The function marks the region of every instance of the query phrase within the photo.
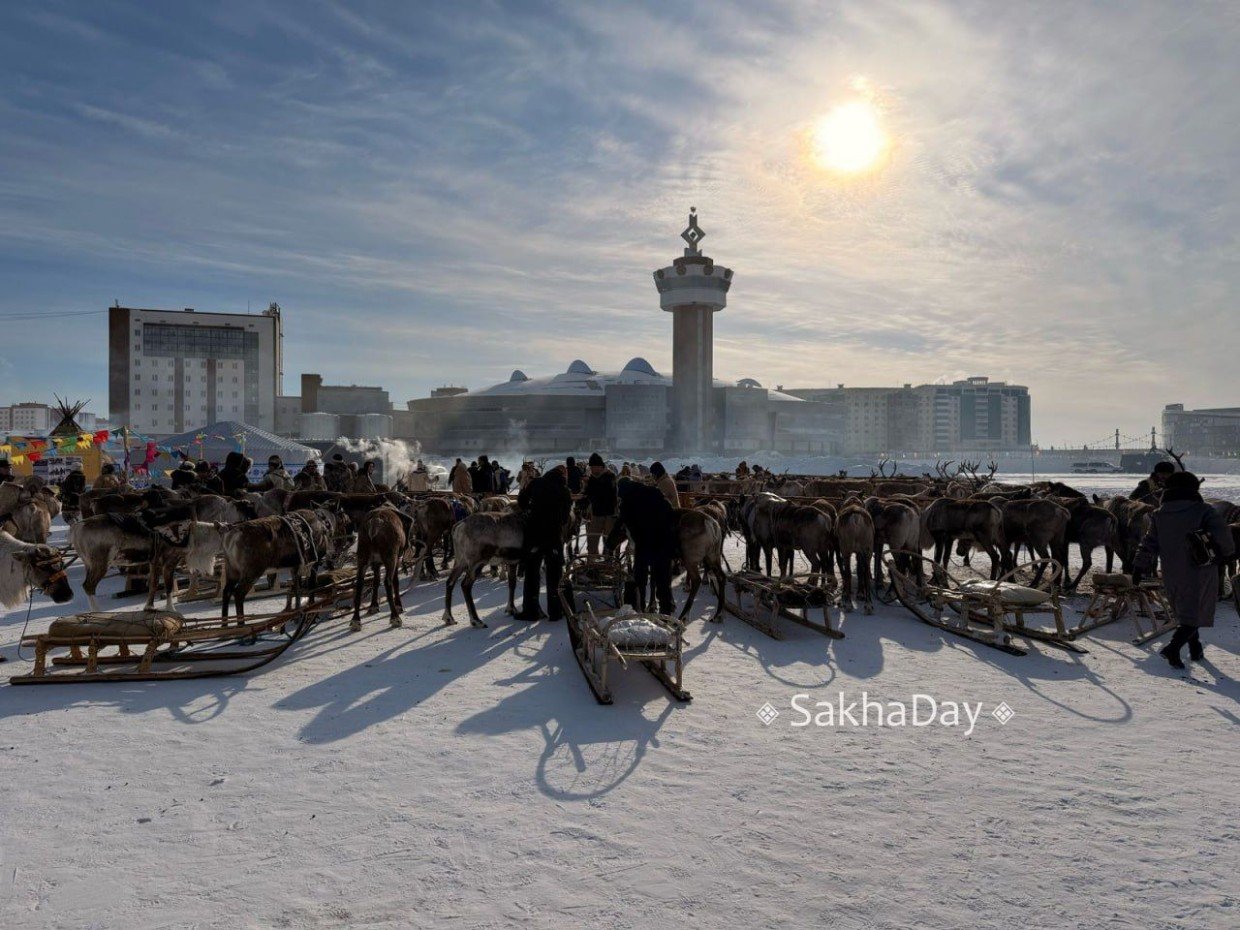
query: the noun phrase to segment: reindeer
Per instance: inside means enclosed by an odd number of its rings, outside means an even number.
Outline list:
[[[817,573],[827,570],[833,575],[834,545],[834,522],[831,516],[814,506],[786,503],[775,510],[773,528],[773,541],[777,551],[781,577],[787,577],[792,574],[796,550],[803,552],[810,563],[811,571]]]
[[[874,548],[874,523],[869,513],[857,498],[849,498],[840,509],[836,523],[836,539],[837,555],[842,575],[843,592],[842,606],[845,611],[856,609],[852,581],[852,563],[855,556],[859,594],[863,602],[863,612],[868,615],[873,613],[873,589],[870,566]]]
[[[1008,570],[1015,567],[1021,545],[1026,546],[1032,555],[1040,559],[1054,558],[1066,566],[1067,532],[1071,517],[1067,509],[1050,499],[1021,499],[1001,502],[1003,541],[1003,567]]]
[[[287,568],[292,570],[292,582],[285,609],[301,604],[301,572],[308,565],[310,569],[310,587],[316,587],[318,565],[331,559],[339,525],[344,519],[333,504],[302,512],[255,519],[222,528],[224,567],[222,618],[228,619],[230,601],[235,600],[237,619],[243,622],[245,599],[257,579],[272,569]]]
[[[47,545],[26,543],[6,532],[0,531],[0,606],[10,609],[16,607],[30,597],[32,589],[40,590],[58,604],[72,600],[73,595],[64,570],[63,557],[59,550]]]
[[[357,631],[361,630],[360,607],[367,569],[373,568],[373,583],[369,613],[378,612],[379,569],[383,569],[385,593],[390,607],[390,624],[393,628],[402,626],[403,605],[400,597],[399,574],[399,560],[411,540],[414,518],[394,508],[383,506],[370,511],[357,523],[357,572],[354,589],[354,606],[350,630]]]
[[[722,551],[724,535],[723,525],[713,516],[702,510],[692,509],[681,509],[676,512],[676,533],[680,558],[685,568],[689,587],[686,601],[678,617],[682,622],[691,609],[702,582],[702,569],[708,575],[717,597],[717,605],[714,614],[707,619],[712,622],[721,622],[725,592],[726,580],[723,570]]]
[[[520,560],[524,544],[524,517],[516,511],[505,513],[475,513],[458,522],[452,529],[454,561],[446,583],[443,622],[447,626],[457,623],[452,614],[452,591],[459,579],[470,618],[471,626],[484,629],[487,625],[479,618],[472,594],[472,588],[477,575],[485,565],[497,559],[508,564],[508,601],[506,613],[516,615],[515,596],[517,576],[516,563]]]
[[[788,502],[783,497],[767,492],[761,492],[741,503],[741,518],[746,540],[746,564],[755,571],[760,570],[759,556],[765,554],[766,574],[771,575],[774,544],[774,521],[777,510]]]
[[[1085,498],[1066,498],[1058,502],[1069,511],[1071,518],[1068,527],[1061,562],[1067,570],[1066,560],[1068,544],[1077,543],[1082,562],[1080,570],[1065,588],[1075,590],[1092,566],[1092,551],[1099,547],[1103,547],[1110,563],[1114,549],[1119,541],[1119,527],[1117,517],[1106,509],[1090,503]]]
[[[1131,499],[1123,495],[1118,495],[1105,500],[1095,495],[1094,502],[1102,506],[1116,518],[1116,531],[1112,548],[1107,553],[1107,572],[1113,571],[1113,553],[1119,553],[1122,572],[1132,573],[1140,544],[1149,530],[1155,508],[1149,504]]]
[[[980,546],[991,560],[991,579],[997,578],[1002,564],[1000,553],[1003,547],[1003,516],[998,507],[988,501],[945,497],[934,500],[921,514],[921,549],[934,548],[933,560],[946,569],[950,559],[952,542],[963,539]]]
[[[891,551],[895,565],[902,571],[912,570],[920,577],[921,559],[911,559],[912,555],[920,554],[920,514],[916,507],[903,501],[894,499],[883,500],[876,496],[871,496],[865,500],[863,505],[873,521],[874,529],[873,563],[875,585],[881,587],[883,580],[882,563],[881,558],[884,545]]]

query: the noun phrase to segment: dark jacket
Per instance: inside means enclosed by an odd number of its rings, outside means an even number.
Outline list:
[[[1140,481],[1134,490],[1129,496],[1132,500],[1157,506],[1159,502],[1161,491],[1161,487],[1156,486],[1151,478],[1145,478]]]
[[[350,490],[352,479],[346,463],[332,460],[323,466],[323,476],[327,489],[333,491],[346,492]]]
[[[475,463],[470,465],[468,469],[471,479],[473,491],[477,494],[487,493],[493,490],[492,483],[492,477],[489,468],[480,467]]]
[[[584,470],[578,465],[567,466],[567,485],[571,493],[575,494],[580,493],[585,474]]]
[[[585,497],[589,500],[593,517],[608,517],[616,515],[617,505],[617,486],[616,477],[609,469],[603,469],[599,475],[591,475],[586,478],[583,490]]]
[[[657,553],[670,557],[676,548],[675,527],[676,513],[667,499],[658,488],[636,481],[625,481],[620,483],[618,490],[619,502],[618,520],[609,538],[609,544],[615,546],[626,531],[638,549],[648,554]]]
[[[86,490],[87,485],[85,475],[79,471],[75,471],[66,476],[61,484],[61,499],[64,506],[71,508],[77,507],[80,495]]]
[[[1165,503],[1153,513],[1150,528],[1140,547],[1136,561],[1136,569],[1143,574],[1152,572],[1156,561],[1161,563],[1164,586],[1178,622],[1184,625],[1202,627],[1213,626],[1218,594],[1218,569],[1216,565],[1196,566],[1190,556],[1187,538],[1189,534],[1203,527],[1209,531],[1215,542],[1221,559],[1229,559],[1235,550],[1230,530],[1219,513],[1212,507],[1199,500],[1178,500]]]
[[[529,482],[518,496],[518,507],[526,516],[525,531],[527,546],[531,548],[562,545],[565,526],[570,518],[572,507],[572,498],[563,475],[558,471],[552,471]]]

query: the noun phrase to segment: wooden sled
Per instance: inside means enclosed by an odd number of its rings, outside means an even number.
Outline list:
[[[1142,645],[1175,629],[1177,625],[1172,608],[1159,581],[1153,579],[1134,586],[1131,576],[1126,574],[1096,574],[1092,577],[1093,593],[1084,613],[1080,631],[1092,629],[1120,620],[1125,616],[1130,616],[1136,634],[1131,641],[1134,645]],[[1148,630],[1142,623],[1142,618],[1150,620]]]
[[[835,577],[821,573],[807,573],[776,579],[752,570],[743,570],[732,574],[729,578],[736,596],[735,601],[725,599],[726,609],[751,626],[774,639],[784,639],[775,622],[778,616],[832,638],[843,639],[845,634],[831,624],[830,608],[837,603]],[[811,619],[812,610],[821,610],[822,622],[818,623]],[[744,606],[747,595],[753,602],[752,610]]]
[[[583,611],[566,613],[571,647],[589,686],[599,704],[612,704],[612,696],[608,683],[610,660],[614,658],[626,669],[630,661],[640,663],[677,701],[691,701],[691,694],[682,687],[683,663],[683,624],[672,618],[655,613],[639,613],[626,606],[595,613],[592,604],[586,603]]]
[[[898,569],[890,555],[884,558],[897,600],[923,623],[1014,655],[1026,655],[1027,651],[1016,646],[1003,621],[1004,614],[1001,606],[997,615],[991,612],[991,604],[968,594],[937,562],[920,555],[909,555],[912,560],[920,560],[919,573]]]
[[[29,674],[11,677],[10,684],[171,680],[203,678],[251,672],[277,659],[332,607],[324,602],[301,609],[246,618],[243,622],[206,618],[187,618],[175,612],[153,610],[69,615],[53,621],[47,632],[24,637],[21,644],[34,647],[34,667]]]
[[[625,562],[620,559],[603,556],[579,556],[570,560],[563,573],[560,594],[566,615],[577,611],[576,597],[580,596],[585,603],[595,603],[604,609],[617,608],[623,604],[625,587],[631,576]]]

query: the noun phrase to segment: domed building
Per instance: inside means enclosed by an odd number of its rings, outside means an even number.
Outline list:
[[[505,452],[569,453],[603,449],[618,453],[656,455],[671,447],[673,378],[659,372],[645,358],[635,357],[617,371],[599,371],[582,359],[575,360],[561,373],[533,378],[517,368],[507,380],[476,391],[408,401],[408,413],[397,414],[402,433],[418,440],[427,451],[454,454]],[[713,421],[717,426],[716,448],[726,453],[778,448],[809,452],[825,450],[820,406],[779,391],[765,389],[753,378],[733,382],[713,379]],[[791,437],[790,430],[804,435],[800,442]]]

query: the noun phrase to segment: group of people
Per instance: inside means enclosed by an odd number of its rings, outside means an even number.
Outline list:
[[[609,467],[600,454],[594,452],[583,470],[573,457],[528,481],[517,496],[517,507],[525,515],[524,588],[519,620],[535,621],[541,618],[540,594],[544,577],[547,596],[546,618],[553,621],[563,618],[558,594],[564,563],[564,527],[571,519],[575,497],[588,503],[589,518],[585,528],[587,553],[591,556],[613,553],[626,537],[632,542],[636,591],[644,591],[651,582],[660,612],[673,613],[672,567],[676,554],[676,510],[680,504],[676,484],[660,462],[650,466],[644,478]]]
[[[453,492],[457,494],[489,494],[493,493],[506,494],[511,486],[512,474],[497,461],[492,461],[486,455],[482,455],[467,465],[458,457],[449,472],[448,481]]]

